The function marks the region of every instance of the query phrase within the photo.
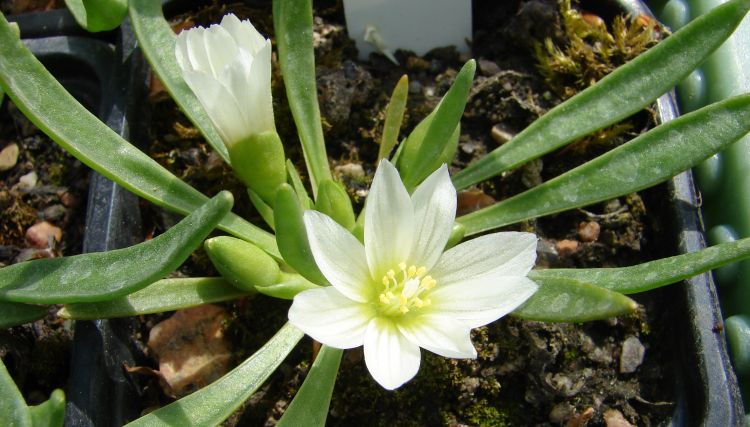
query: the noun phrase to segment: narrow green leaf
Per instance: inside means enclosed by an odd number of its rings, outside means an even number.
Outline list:
[[[286,324],[279,332],[251,357],[218,380],[192,394],[155,411],[128,424],[129,427],[144,426],[216,426],[229,416],[246,400],[251,396],[274,371],[305,334],[290,324]]]
[[[287,183],[277,189],[275,219],[278,246],[285,262],[306,278],[316,284],[327,284],[327,281],[318,268],[311,251],[303,219],[303,209],[300,205],[295,192]]]
[[[637,304],[629,298],[619,293],[568,278],[552,277],[542,277],[539,281],[536,275],[533,279],[539,286],[537,292],[519,308],[511,313],[515,316],[530,320],[553,322],[580,322],[610,318],[611,317],[631,313],[637,308]]]
[[[457,221],[465,226],[467,236],[519,221],[594,203],[646,188],[672,177],[720,151],[746,134],[750,131],[750,94],[729,99],[713,104],[664,124],[634,139],[627,143],[541,185],[491,206],[461,217]]]
[[[162,2],[151,0],[129,0],[129,13],[133,28],[141,48],[156,74],[166,89],[185,114],[200,130],[210,145],[222,158],[225,162],[230,163],[228,151],[207,114],[194,94],[184,81],[175,56],[176,36],[163,15],[162,8]]]
[[[30,305],[26,304],[0,301],[0,329],[6,328],[31,322],[44,317],[48,312],[48,308],[45,306]]]
[[[315,203],[315,209],[329,216],[346,229],[351,230],[355,224],[355,218],[350,198],[343,186],[339,182],[332,180],[325,180],[321,182],[318,192],[318,197]]]
[[[698,251],[670,257],[628,267],[614,268],[568,269],[555,269],[533,270],[528,276],[536,282],[557,279],[573,280],[597,286],[621,293],[628,294],[642,292],[671,284],[728,264],[750,257],[750,237],[739,240],[720,244]]]
[[[475,60],[470,60],[461,69],[454,82],[437,107],[424,121],[428,125],[421,136],[416,128],[404,143],[403,151],[399,157],[399,169],[405,186],[409,189],[413,189],[432,172],[445,162],[446,146],[454,146],[452,137],[460,124],[471,87],[476,68]],[[451,158],[455,153],[455,147],[448,152]],[[458,135],[454,135],[457,144]]]
[[[255,286],[255,289],[262,294],[281,299],[291,300],[300,292],[310,289],[320,288],[321,286],[314,284],[299,274],[282,272],[278,283],[266,286]]]
[[[280,65],[290,106],[302,145],[304,155],[313,191],[315,195],[320,182],[331,177],[326,151],[317,96],[313,42],[312,19],[312,0],[273,0],[273,19]]]
[[[263,219],[271,228],[275,230],[275,226],[273,216],[273,209],[256,193],[249,188],[248,187],[247,192],[252,204]]]
[[[383,159],[388,157],[393,147],[397,144],[399,132],[402,124],[407,102],[408,94],[408,86],[409,84],[407,75],[403,75],[397,83],[393,91],[389,102],[386,108],[384,127],[379,149],[378,162]]]
[[[91,32],[95,32],[108,31],[116,28],[120,25],[127,13],[127,0],[65,0],[66,5],[80,26]]]
[[[6,368],[0,357],[0,418],[8,425],[16,427],[32,427],[32,418],[24,399]]]
[[[170,173],[155,161],[123,139],[89,112],[67,92],[19,40],[4,16],[0,15],[0,86],[18,107],[36,126],[67,151],[88,166],[132,192],[158,205],[183,214],[191,213],[207,200],[205,196]],[[230,212],[222,221],[219,227],[230,233],[254,243],[273,256],[279,257],[273,236]]]
[[[142,289],[125,296],[106,301],[91,303],[72,303],[64,305],[57,313],[58,317],[82,320],[87,320],[134,316],[182,309],[204,304],[212,303],[236,299],[241,297],[255,294],[255,292],[241,290],[232,286],[224,278],[212,277],[201,278],[179,278],[159,280]]]
[[[32,423],[34,427],[62,427],[65,419],[65,393],[60,389],[56,389],[51,394],[48,400],[38,405],[29,407],[30,414],[32,419]]]
[[[296,193],[303,210],[312,209],[313,204],[310,198],[298,172],[296,168],[291,160],[287,159],[286,168],[287,166],[287,173],[292,186]]]
[[[456,189],[462,189],[507,170],[514,168],[592,132],[617,122],[643,108],[681,81],[730,36],[750,7],[750,0],[733,0],[715,8],[706,14],[696,19],[649,50],[616,70],[592,86],[551,110],[513,138],[511,142],[503,145],[452,177]]]
[[[0,269],[0,299],[17,302],[48,304],[101,301],[111,299],[136,291],[161,278],[178,267],[215,227],[231,208],[233,201],[231,193],[222,192],[158,237],[131,247],[106,252],[90,253],[67,257],[42,259],[16,264]]]
[[[323,345],[301,387],[277,424],[280,427],[294,427],[299,426],[318,427],[324,427],[326,420],[331,397],[343,352],[343,350],[331,348]]]
[[[280,279],[280,268],[275,260],[256,246],[244,240],[228,236],[217,236],[206,240],[203,246],[206,253],[214,266],[220,274],[224,278],[232,285],[242,290],[253,291],[256,286],[267,286],[278,283]]]

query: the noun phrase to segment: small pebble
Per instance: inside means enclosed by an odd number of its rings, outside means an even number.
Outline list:
[[[334,171],[338,174],[344,177],[355,178],[364,178],[365,174],[364,170],[361,164],[355,163],[348,163],[339,165],[334,168]]]
[[[595,221],[590,221],[586,222],[580,222],[578,229],[578,235],[580,240],[584,242],[592,242],[598,240],[600,234],[601,228],[599,224]]]
[[[514,135],[502,126],[497,124],[492,127],[491,131],[491,135],[492,139],[500,145],[504,144],[511,140]]]
[[[477,65],[482,74],[483,75],[489,77],[494,75],[500,73],[500,68],[496,62],[485,59],[480,59],[477,61]]]
[[[604,412],[603,416],[606,426],[607,427],[634,427],[623,415],[621,412],[615,409],[609,409]]]
[[[555,405],[550,412],[548,416],[550,422],[560,425],[572,417],[575,413],[575,409],[570,403],[566,402],[562,402]]]
[[[77,197],[73,194],[67,191],[60,193],[59,196],[60,200],[63,205],[69,208],[71,207],[75,207],[78,205],[79,201]]]
[[[563,257],[571,255],[577,251],[579,247],[579,242],[576,240],[563,239],[555,243],[555,248],[558,254]]]
[[[633,373],[642,364],[645,353],[645,348],[637,338],[633,336],[626,339],[622,344],[622,349],[620,357],[620,373]]]
[[[8,170],[12,168],[16,165],[18,158],[19,152],[19,148],[17,144],[14,143],[7,146],[0,151],[0,171],[4,171]]]
[[[43,249],[49,247],[49,239],[51,238],[60,243],[62,236],[62,230],[58,227],[53,225],[46,221],[42,221],[33,225],[27,229],[25,236],[27,241],[31,244],[32,247]]]
[[[422,85],[419,81],[413,80],[409,81],[408,90],[410,94],[420,94],[422,91]]]
[[[474,189],[470,190],[466,190],[458,192],[457,209],[457,215],[464,215],[478,210],[491,205],[495,203],[495,199],[478,189]]]
[[[67,211],[67,210],[63,205],[59,204],[55,204],[49,206],[43,210],[41,215],[42,219],[49,221],[56,221],[62,219]]]
[[[20,177],[18,184],[18,189],[23,190],[29,190],[33,189],[36,185],[38,181],[38,177],[36,172],[32,171]]]

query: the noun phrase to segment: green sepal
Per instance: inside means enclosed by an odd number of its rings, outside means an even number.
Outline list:
[[[254,134],[227,147],[232,167],[235,173],[245,185],[259,195],[267,203],[273,207],[276,187],[286,182],[286,171],[283,145],[276,132],[263,132],[258,134]]]
[[[299,390],[277,424],[278,427],[293,427],[297,426],[316,427],[325,427],[331,398],[341,359],[344,351],[323,345],[313,363],[308,374]]]
[[[256,193],[252,189],[248,188],[247,192],[251,202],[257,211],[273,231],[275,227],[273,209]]]
[[[91,32],[109,31],[118,27],[126,16],[128,9],[128,4],[127,0],[65,0],[66,5],[80,26]]]
[[[475,60],[470,60],[462,67],[453,84],[434,111],[415,128],[406,140],[398,159],[398,168],[405,186],[411,192],[418,184],[444,163],[449,164],[454,156],[457,148],[460,121],[468,98],[476,68]]]
[[[234,201],[230,192],[222,191],[167,231],[152,240],[127,248],[105,252],[84,254],[69,257],[42,259],[16,264],[0,269],[0,299],[9,301],[42,304],[56,304],[74,302],[88,302],[108,300],[137,291],[163,277],[178,267],[207,236],[230,210]]]
[[[204,248],[214,266],[226,280],[239,289],[249,291],[254,290],[256,286],[267,286],[278,282],[280,274],[279,266],[273,258],[253,244],[237,238],[226,236],[220,236],[209,239],[204,242]]]
[[[351,230],[355,224],[355,218],[350,198],[346,191],[340,183],[332,180],[323,180],[318,188],[317,199],[315,203],[315,209],[320,212],[326,214],[347,230]]]
[[[295,295],[305,290],[318,288],[321,287],[309,281],[299,274],[291,273],[281,272],[278,282],[267,286],[256,286],[255,288],[259,293],[276,298],[289,300],[293,299]]]
[[[296,193],[290,185],[284,184],[277,189],[275,210],[276,238],[279,250],[285,262],[307,279],[316,284],[324,285],[328,283],[316,264],[311,251],[303,219],[303,211]]]
[[[0,301],[0,329],[6,328],[23,324],[43,318],[48,312],[48,307],[46,306],[31,305],[27,304],[10,302]]]
[[[534,276],[533,280],[539,285],[539,289],[520,307],[513,311],[512,315],[529,320],[552,322],[580,322],[598,320],[631,313],[637,308],[637,304],[629,298],[621,294],[599,287],[573,280],[562,278],[548,278],[540,279]]]
[[[65,419],[65,393],[60,389],[56,389],[51,394],[48,400],[38,405],[33,406],[29,406],[29,410],[34,427],[62,427]]]

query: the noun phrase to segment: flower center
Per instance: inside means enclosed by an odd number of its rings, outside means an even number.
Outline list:
[[[382,279],[383,291],[380,293],[379,298],[381,312],[388,315],[403,314],[407,313],[412,310],[421,308],[430,305],[431,301],[427,298],[419,298],[423,292],[434,288],[437,283],[431,276],[425,275],[426,268],[413,265],[407,267],[406,263],[402,262],[398,266],[399,271],[388,270]]]

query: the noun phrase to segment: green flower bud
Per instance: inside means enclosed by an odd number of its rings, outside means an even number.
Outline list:
[[[270,205],[274,206],[275,192],[278,186],[286,182],[286,170],[283,146],[277,132],[269,131],[257,134],[253,134],[231,145],[227,146],[233,168],[238,177],[251,189]]]
[[[341,184],[332,180],[323,180],[318,187],[318,194],[315,206],[316,210],[329,216],[346,229],[351,230],[355,224],[355,218],[349,196]]]
[[[237,238],[226,236],[221,236],[209,239],[204,242],[204,247],[213,264],[222,276],[230,283],[239,289],[250,291],[255,291],[257,286],[268,286],[278,283],[280,276],[280,270],[278,265],[272,257],[251,243]]]

